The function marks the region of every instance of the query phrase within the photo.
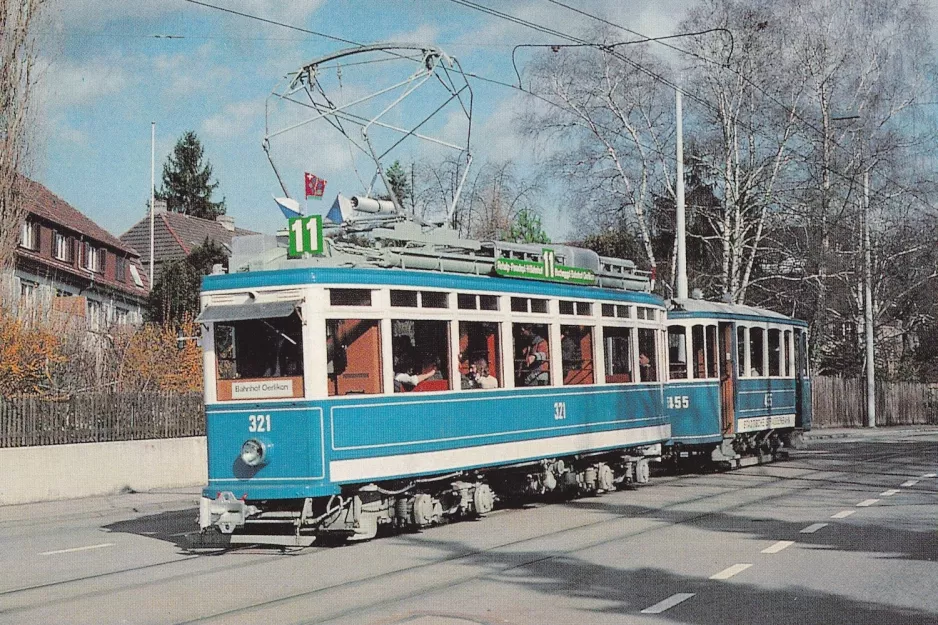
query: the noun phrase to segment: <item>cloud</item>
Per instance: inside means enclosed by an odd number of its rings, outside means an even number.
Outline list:
[[[42,100],[48,105],[59,110],[71,107],[84,106],[121,92],[134,82],[132,75],[123,65],[103,57],[98,57],[85,62],[63,61],[41,62],[44,67],[39,85]]]
[[[227,104],[218,114],[209,117],[202,122],[200,130],[205,135],[221,139],[229,139],[236,137],[244,136],[246,132],[251,129],[263,118],[264,102],[256,99]]]
[[[426,44],[431,44],[436,42],[439,36],[439,29],[435,26],[428,24],[421,24],[416,28],[407,32],[391,35],[388,39],[389,41],[409,43]]]

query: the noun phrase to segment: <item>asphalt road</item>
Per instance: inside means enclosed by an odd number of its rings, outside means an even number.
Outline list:
[[[159,493],[21,507],[0,512],[0,624],[202,623],[207,624],[316,623],[440,625],[552,623],[578,625],[608,623],[763,624],[873,624],[938,623],[938,432],[903,432],[820,440],[788,461],[726,473],[658,477],[648,487],[567,503],[497,511],[481,521],[460,523],[338,548],[311,548],[286,552],[250,547],[226,552],[192,553],[185,549],[184,534],[193,529],[197,512],[190,494]]]

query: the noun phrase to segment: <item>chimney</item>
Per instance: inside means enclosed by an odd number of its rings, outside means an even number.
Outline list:
[[[227,230],[234,233],[235,227],[235,222],[234,218],[228,215],[220,215],[216,217],[216,221],[222,225]]]
[[[167,212],[167,202],[164,200],[156,199],[153,206],[154,208],[154,214],[161,214]]]

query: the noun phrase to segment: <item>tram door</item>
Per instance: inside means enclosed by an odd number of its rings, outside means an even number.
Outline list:
[[[807,333],[802,330],[795,330],[795,363],[796,369],[795,374],[796,426],[810,431],[812,420],[812,402],[811,383],[809,375],[808,366]]]
[[[734,345],[734,327],[732,323],[720,322],[719,327],[719,355],[721,422],[721,430],[724,435],[732,434],[735,430],[735,404],[734,399],[735,393],[734,356],[736,352]]]

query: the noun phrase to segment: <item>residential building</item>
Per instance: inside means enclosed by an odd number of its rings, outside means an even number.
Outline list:
[[[258,233],[248,230],[235,227],[233,217],[226,215],[219,216],[216,220],[209,220],[174,212],[167,211],[164,203],[157,201],[155,205],[154,218],[154,281],[158,277],[162,265],[166,262],[184,259],[197,247],[202,245],[208,240],[220,245],[227,255],[231,254],[233,236],[252,235]],[[150,244],[150,218],[148,214],[120,237],[121,241],[139,251],[143,265],[149,272]]]
[[[3,276],[1,296],[19,309],[46,310],[53,309],[86,319],[90,329],[103,329],[111,324],[138,323],[143,320],[143,312],[149,292],[149,284],[137,252],[36,181],[27,181],[24,187],[23,198],[26,217],[22,225],[12,273]]]

